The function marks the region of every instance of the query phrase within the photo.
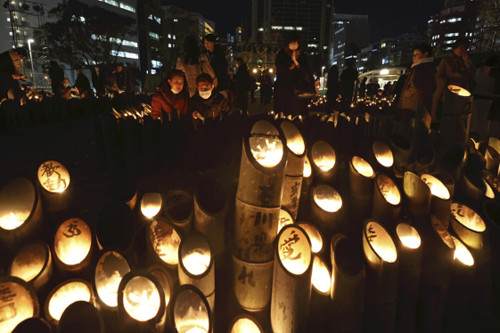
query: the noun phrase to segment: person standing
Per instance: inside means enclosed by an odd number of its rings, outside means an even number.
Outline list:
[[[337,98],[339,94],[339,75],[338,66],[336,65],[332,65],[329,70],[328,72],[327,83],[327,104],[328,112],[332,111],[333,110],[336,103]]]
[[[260,103],[261,105],[270,104],[272,95],[272,79],[269,70],[265,70],[262,74],[259,79],[260,87]]]
[[[203,37],[204,54],[205,53],[214,71],[215,75],[217,79],[217,91],[223,91],[228,89],[229,87],[228,64],[226,58],[224,49],[219,45],[216,44],[216,38],[214,34],[208,34]]]
[[[358,76],[358,72],[354,67],[355,63],[350,59],[346,60],[346,64],[347,68],[343,70],[340,78],[341,84],[342,107],[345,109],[349,108],[352,101],[354,92],[355,84],[357,80]]]
[[[151,117],[154,119],[158,119],[164,122],[169,121],[173,118],[179,118],[188,113],[189,98],[187,90],[185,87],[185,76],[183,72],[179,70],[172,70],[164,81],[157,88],[155,93],[152,98],[151,107]]]
[[[236,101],[238,105],[241,110],[246,112],[248,110],[249,98],[249,93],[251,89],[251,77],[248,71],[247,65],[240,56],[235,59],[237,69],[235,74],[236,90]]]
[[[432,99],[436,86],[436,70],[433,63],[432,48],[426,44],[420,44],[413,48],[413,63],[402,90],[400,99],[398,104],[398,108],[404,110],[410,110],[413,112],[417,112],[419,104],[423,107],[423,113],[417,116],[419,120],[423,121],[427,128],[430,128],[431,120],[430,112],[432,107]]]
[[[4,52],[0,54],[0,100],[3,100],[4,98],[15,99],[16,97],[20,97],[20,88],[17,80],[27,81],[27,77],[21,74],[21,61],[27,57],[27,51],[23,48],[16,48]]]
[[[498,64],[499,58],[496,54],[486,59],[484,63],[477,71],[475,75],[475,86],[474,91],[473,112],[471,122],[471,132],[477,133],[482,140],[488,139],[489,135],[488,122],[488,118],[493,102],[493,95],[495,84],[495,78],[490,75],[493,67]]]

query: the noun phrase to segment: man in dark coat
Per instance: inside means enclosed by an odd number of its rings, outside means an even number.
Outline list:
[[[230,80],[227,72],[228,68],[228,64],[226,58],[223,48],[215,44],[217,38],[212,34],[208,34],[203,37],[203,44],[205,49],[204,53],[205,52],[215,73],[218,82],[217,87],[217,91],[222,91],[228,89]]]
[[[9,98],[15,98],[11,94],[15,95],[20,90],[17,80],[21,80],[25,81],[28,79],[23,75],[21,73],[21,61],[27,57],[27,51],[23,48],[16,48],[4,52],[0,54],[0,100],[1,100],[10,96]]]
[[[413,64],[403,87],[398,105],[399,109],[408,110],[416,112],[420,104],[423,108],[423,113],[416,116],[429,128],[430,126],[430,114],[432,106],[432,100],[434,92],[436,88],[436,82],[435,78],[436,74],[436,70],[433,63],[432,48],[426,44],[420,44],[413,48]]]
[[[355,84],[357,80],[358,76],[358,72],[354,67],[354,62],[350,58],[346,63],[347,68],[343,70],[340,78],[341,84],[341,90],[342,104],[343,108],[348,108],[352,101],[354,92]]]
[[[209,74],[203,73],[196,78],[197,90],[191,99],[190,110],[194,119],[204,120],[206,118],[216,118],[229,111],[230,107],[227,101],[222,94],[214,91],[214,86],[212,77]]]

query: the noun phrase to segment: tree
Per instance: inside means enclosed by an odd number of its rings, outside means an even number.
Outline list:
[[[496,52],[500,51],[500,0],[481,0],[479,6],[479,11],[478,16],[479,22],[478,26],[480,26],[477,46],[479,50]]]
[[[76,0],[71,0],[61,3],[49,13],[58,17],[58,21],[44,24],[41,33],[46,34],[51,59],[55,59],[74,67],[88,66],[97,63],[111,64],[116,62],[117,52],[111,53],[112,50],[120,51],[125,37],[131,32],[130,26],[135,23],[134,19],[111,12],[96,6],[89,6]]]

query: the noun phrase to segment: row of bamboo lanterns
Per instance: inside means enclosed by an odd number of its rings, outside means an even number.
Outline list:
[[[291,127],[292,123],[282,122],[278,128],[266,120],[254,124],[244,140],[239,184],[236,197],[235,224],[235,239],[233,259],[235,297],[244,309],[256,311],[270,306],[271,324],[274,331],[300,331],[307,327],[308,306],[334,299],[327,306],[337,305],[341,272],[335,265],[343,261],[335,252],[349,246],[350,237],[342,236],[340,232],[350,233],[344,205],[341,194],[330,185],[341,182],[333,169],[338,160],[334,149],[326,142],[316,142],[312,146],[309,160],[302,140],[303,150],[288,146],[288,136],[300,134]],[[221,233],[209,235],[209,231],[221,227],[221,220],[214,217],[221,209],[209,212],[197,211],[192,212],[184,207],[191,200],[185,192],[175,192],[164,201],[158,193],[147,193],[141,199],[141,212],[151,220],[148,229],[149,240],[160,263],[168,267],[178,267],[179,281],[198,288],[177,293],[177,298],[197,295],[198,305],[190,309],[202,309],[203,325],[194,324],[189,329],[211,330],[215,288],[212,249]],[[380,214],[379,218],[366,220],[361,228],[367,269],[366,292],[374,293],[365,307],[375,311],[374,321],[385,330],[390,330],[379,318],[394,318],[388,325],[395,320],[396,283],[392,283],[404,252],[398,251],[392,235],[394,229],[402,241],[412,240],[407,247],[418,249],[418,237],[407,237],[418,234],[418,230],[407,224],[396,224],[402,204],[403,197],[391,176],[376,173],[368,161],[356,155],[349,162],[351,170],[349,180],[352,189],[359,182],[359,188],[373,189],[373,199],[366,198],[359,203],[371,215]],[[104,253],[99,261],[103,265],[107,258],[116,263],[117,269],[106,288],[112,288],[111,295],[117,294],[116,306],[113,295],[107,300],[97,292],[99,299],[109,307],[118,306],[137,323],[154,321],[154,327],[165,325],[164,315],[154,316],[166,312],[167,290],[151,272],[131,272],[126,260],[117,251]],[[414,217],[421,217],[436,209],[436,214],[441,212],[441,203],[433,197],[448,201],[453,231],[470,247],[480,247],[484,229],[480,222],[480,217],[469,208],[451,201],[452,195],[435,194],[432,176],[404,173],[404,187],[410,211]],[[82,220],[75,218],[63,222],[57,230],[54,244],[55,262],[58,267],[67,270],[83,262],[93,246],[93,238],[87,224]],[[98,277],[97,263],[94,285],[82,280],[67,281],[52,292],[55,297],[62,297],[64,289],[81,290],[74,300],[90,301],[95,297],[93,288],[102,283],[103,276]],[[302,185],[311,192],[310,214],[313,223],[290,224],[300,215],[300,194]],[[466,248],[448,234],[439,218],[431,224],[444,245],[458,254]],[[14,189],[26,188],[30,202],[34,202],[32,189],[24,181],[16,180],[21,186],[7,185],[2,191],[2,204]],[[387,156],[391,150],[382,141],[372,144],[374,157]],[[45,312],[54,320],[60,319],[63,312],[48,301]],[[362,276],[365,268],[362,260],[344,269],[356,276]],[[316,244],[330,240],[330,263],[321,257],[322,247]],[[47,266],[51,252],[44,244],[38,244],[39,253],[45,253],[43,266]],[[169,309],[180,322],[182,315],[193,310],[178,308]],[[356,299],[349,315],[363,313],[363,306]],[[163,204],[167,206],[168,221],[156,218]],[[289,193],[290,201],[288,211],[283,209],[283,193]],[[292,153],[292,158],[302,159],[297,167],[288,166],[288,158]],[[253,285],[255,291],[242,289],[235,283],[247,280],[246,286]],[[193,215],[198,215],[194,222],[195,228],[208,236],[191,232]],[[307,183],[312,174],[326,183]],[[66,249],[78,254],[66,259],[62,254]],[[254,297],[258,289],[263,300],[257,305]],[[13,262],[21,260],[27,253],[21,250]],[[387,171],[388,163],[383,162],[377,168]],[[35,315],[39,310],[35,306],[27,317]],[[216,204],[207,206],[224,206],[223,200],[217,200]],[[285,191],[287,177],[291,179],[289,189]],[[326,276],[327,284],[320,278],[315,273]],[[429,275],[434,266],[422,271]],[[358,290],[354,290],[345,298],[351,298]],[[464,265],[470,264],[470,257],[466,257]],[[314,235],[324,235],[320,242]],[[31,273],[23,278],[38,277]],[[190,258],[197,258],[191,267]],[[296,170],[302,168],[302,178]],[[56,240],[69,238],[60,244]],[[453,259],[444,262],[448,267]],[[195,203],[204,201],[200,198]]]

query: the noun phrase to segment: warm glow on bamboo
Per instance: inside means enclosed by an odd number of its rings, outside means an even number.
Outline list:
[[[33,317],[35,314],[35,305],[31,294],[24,286],[16,282],[10,281],[3,282],[0,282],[0,289],[2,297],[0,297],[0,332],[10,332],[21,322],[26,319]]]
[[[88,255],[90,251],[92,243],[92,235],[89,226],[82,220],[78,218],[71,218],[61,224],[56,233],[54,241],[54,250],[56,255],[63,264],[70,265],[75,265],[81,263]]]
[[[178,251],[181,240],[180,236],[173,227],[165,222],[161,221],[153,221],[150,226],[150,233],[149,231],[150,240],[154,250],[161,260],[170,265],[174,266],[178,264]]]
[[[399,190],[396,185],[392,179],[382,174],[381,173],[377,179],[377,184],[379,189],[386,201],[393,205],[397,205],[399,204],[401,200],[401,196]]]
[[[118,304],[118,288],[122,278],[131,270],[125,258],[115,251],[108,251],[101,256],[96,266],[95,275],[95,284],[98,296],[102,301],[105,304],[110,307],[116,307]]]
[[[273,124],[268,121],[261,120],[255,123],[252,128],[249,139],[250,151],[257,162],[264,167],[271,168],[279,164],[283,157],[284,153],[283,141],[279,137],[279,133]]]
[[[127,282],[123,290],[123,306],[127,313],[134,319],[141,322],[150,320],[155,317],[160,309],[161,303],[160,294],[155,284],[148,278],[141,276],[135,276]]]
[[[455,245],[454,259],[457,259],[465,265],[468,266],[473,266],[474,264],[474,259],[472,255],[465,245],[458,239],[452,236],[451,236]]]
[[[389,146],[382,141],[375,141],[372,146],[373,152],[376,159],[378,163],[387,168],[392,167],[394,160],[393,154]]]
[[[65,191],[68,187],[70,183],[70,176],[68,170],[60,163],[56,161],[47,161],[42,163],[38,169],[38,180],[45,190],[55,193],[60,193]]]
[[[465,89],[459,86],[455,85],[448,85],[448,88],[451,92],[460,96],[468,97],[471,96],[471,93]]]
[[[333,148],[327,143],[322,141],[318,141],[313,144],[312,148],[311,155],[313,162],[321,171],[326,172],[330,170],[335,166],[336,158],[335,152]]]
[[[278,249],[279,259],[286,270],[295,275],[301,275],[307,270],[310,264],[312,251],[311,246],[305,234],[301,230],[296,227],[291,227],[289,226],[281,231],[278,242]]]
[[[17,228],[22,225],[29,216],[31,214],[28,212],[18,212],[14,213],[12,212],[8,215],[7,215],[0,217],[0,227],[6,230],[13,230]]]
[[[141,211],[144,216],[150,219],[151,219],[157,215],[160,211],[162,206],[162,198],[160,193],[145,193],[142,198],[141,203]]]
[[[305,178],[309,178],[311,175],[312,174],[312,170],[311,165],[307,156],[305,156],[304,163],[303,177]]]
[[[260,333],[262,332],[258,325],[251,319],[246,317],[242,317],[238,319],[237,319],[233,325],[231,329],[231,333]]]
[[[202,294],[189,289],[186,289],[181,291],[176,297],[173,306],[175,330],[180,333],[184,333],[191,332],[189,333],[200,332],[207,333],[210,328],[210,317],[208,308]]]
[[[331,276],[330,271],[327,266],[325,262],[319,257],[315,255],[313,262],[311,281],[315,289],[322,293],[329,293],[331,284]]]
[[[287,225],[292,224],[293,224],[293,219],[290,214],[286,210],[282,209],[281,208],[280,212],[278,224],[278,228],[277,233],[279,233],[282,228]]]
[[[88,285],[86,283],[79,281],[71,281],[65,284],[64,284],[57,289],[51,296],[48,304],[48,308],[49,314],[55,321],[59,321],[61,316],[66,308],[70,305],[78,301],[83,301],[90,302],[91,298],[91,292]]]
[[[411,249],[417,249],[420,247],[421,243],[421,238],[418,232],[415,228],[408,224],[404,223],[401,223],[397,226],[396,231],[397,235],[404,246]]]
[[[280,126],[285,135],[288,149],[296,155],[300,155],[304,154],[305,150],[305,143],[303,137],[299,131],[292,123],[287,121],[283,121]]]
[[[352,157],[352,162],[353,166],[358,173],[363,176],[366,177],[370,178],[374,176],[374,172],[372,167],[371,166],[367,161],[360,157],[356,156]]]
[[[35,202],[35,189],[29,180],[25,178],[16,178],[8,183],[0,192],[0,228],[6,230],[12,230],[16,229],[22,225],[30,215]]]
[[[486,191],[485,196],[490,199],[495,199],[495,194],[493,190],[487,181],[483,179],[484,184],[485,182]]]
[[[300,223],[299,226],[303,228],[306,232],[311,242],[311,248],[313,253],[316,254],[320,252],[322,250],[323,246],[323,240],[322,236],[319,231],[316,227],[310,224],[306,223]]]
[[[205,251],[201,248],[197,248],[192,251],[185,254],[182,257],[183,264],[187,271],[193,275],[200,275],[204,273],[208,268],[210,264],[211,256],[210,251]]]
[[[365,236],[374,252],[383,260],[390,263],[394,263],[397,259],[397,250],[395,245],[390,236],[384,228],[379,224],[373,221],[371,221],[366,224],[365,232]]]
[[[10,268],[10,275],[13,276],[18,277],[26,282],[30,282],[32,280],[41,273],[44,268],[48,258],[50,255],[50,251],[41,243],[35,242],[23,247],[20,251],[16,256],[13,261]]]
[[[484,232],[486,229],[486,225],[483,220],[475,211],[464,205],[457,203],[452,203],[451,208],[451,212],[454,218],[461,224],[467,228],[473,231],[478,232]]]
[[[328,185],[319,185],[313,189],[313,195],[314,201],[319,207],[325,211],[330,212],[337,212],[342,206],[342,199],[339,193]]]
[[[423,174],[422,176],[421,174],[421,179],[427,184],[432,194],[432,195],[444,200],[448,200],[450,198],[450,194],[448,189],[440,180],[433,176],[428,174]]]

